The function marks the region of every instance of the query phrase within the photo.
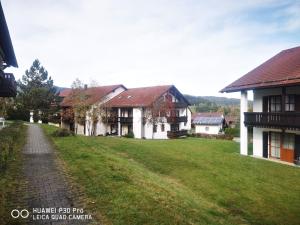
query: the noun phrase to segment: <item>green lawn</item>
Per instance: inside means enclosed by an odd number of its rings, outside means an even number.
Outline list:
[[[52,138],[61,158],[66,162],[67,168],[77,183],[83,187],[89,202],[88,207],[97,213],[97,217],[102,219],[107,224],[133,225],[138,224],[248,224],[300,224],[300,168],[293,167],[238,155],[238,144],[230,141],[191,138],[178,140],[142,140],[106,137],[91,137],[75,136],[77,137]],[[44,130],[49,135],[57,128],[43,125]]]

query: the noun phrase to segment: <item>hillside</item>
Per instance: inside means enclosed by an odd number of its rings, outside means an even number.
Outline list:
[[[190,109],[194,112],[222,112],[226,115],[238,116],[239,112],[239,99],[222,97],[208,96],[200,96],[184,95],[187,100],[191,103]]]
[[[240,100],[235,98],[218,97],[214,96],[200,96],[184,95],[189,102],[193,105],[204,104],[208,104],[220,106],[239,106],[240,102]]]
[[[44,125],[43,127],[48,137],[54,142],[60,157],[74,182],[83,190],[81,196],[87,207],[96,213],[94,219],[99,218],[99,224],[129,225],[152,224],[168,225],[173,224],[187,225],[196,224],[264,224],[268,225],[291,224],[299,224],[300,192],[300,174],[297,168],[254,158],[240,156],[238,143],[230,141],[196,138],[191,138],[172,140],[142,140],[127,138],[116,138],[75,136],[64,138],[52,136],[57,127]]]

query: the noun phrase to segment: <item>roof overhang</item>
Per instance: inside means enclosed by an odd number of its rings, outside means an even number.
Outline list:
[[[9,66],[18,67],[18,66],[14,51],[10,36],[6,21],[2,7],[1,2],[0,3],[0,49],[3,51],[0,51],[0,55],[1,54],[3,59],[7,66]]]
[[[298,79],[289,79],[274,81],[272,81],[260,83],[249,84],[241,86],[228,86],[221,90],[219,91],[222,93],[229,93],[242,91],[246,91],[260,89],[266,89],[280,87],[299,86],[300,84],[300,78],[296,78]]]

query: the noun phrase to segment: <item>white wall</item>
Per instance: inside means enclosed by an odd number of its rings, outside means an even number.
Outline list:
[[[253,131],[253,156],[262,157],[263,155],[263,129],[261,128],[255,128],[254,126]]]
[[[219,132],[222,127],[222,125],[197,125],[196,123],[195,128],[195,133],[213,134],[217,134],[215,135],[219,134]],[[208,127],[209,129],[207,132],[205,128]]]
[[[142,138],[144,134],[143,129],[143,109],[141,108],[133,108],[133,129],[134,137],[137,138]]]
[[[161,123],[157,123],[157,132],[154,132],[153,134],[153,125],[150,123],[146,123],[144,126],[144,138],[149,139],[168,139],[167,132],[170,131],[170,124],[165,122],[164,123],[159,122]],[[165,128],[163,132],[161,128],[161,126],[162,128],[162,124],[164,124]]]
[[[76,134],[80,135],[84,135],[84,125],[76,124],[75,126],[75,130]],[[76,129],[77,127],[77,131],[76,133]]]
[[[191,130],[191,114],[192,114],[190,109],[188,108],[182,108],[184,109],[180,109],[180,116],[187,116],[187,121],[186,123],[182,122],[179,125],[179,129],[182,130]]]
[[[167,132],[170,131],[170,124],[165,122],[166,123],[159,123],[157,125],[157,132],[154,133],[154,139],[168,139]],[[164,124],[165,128],[163,132],[161,129],[162,124],[163,124]]]

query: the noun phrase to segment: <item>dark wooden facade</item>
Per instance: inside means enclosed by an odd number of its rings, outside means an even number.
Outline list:
[[[17,88],[16,86],[16,82],[13,74],[8,73],[4,73],[4,69],[7,67],[11,66],[18,67],[17,62],[12,44],[7,25],[2,6],[0,1],[0,61],[0,97],[15,97],[16,95]]]
[[[263,127],[268,128],[300,130],[300,95],[290,94],[286,94],[286,87],[281,88],[282,92],[281,95],[276,95],[264,96],[262,100],[262,106],[263,112],[248,112],[244,113],[245,117],[244,125],[251,127]]]
[[[251,127],[255,127],[283,129],[296,129],[300,130],[300,112],[281,112],[277,113],[251,112],[246,112],[245,115],[245,122],[244,120],[245,125]]]
[[[10,74],[4,73],[1,71],[0,72],[0,97],[15,97],[17,92],[16,83],[15,79],[13,75],[14,74]]]

